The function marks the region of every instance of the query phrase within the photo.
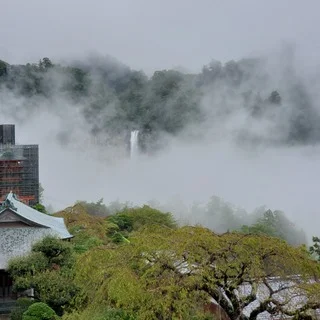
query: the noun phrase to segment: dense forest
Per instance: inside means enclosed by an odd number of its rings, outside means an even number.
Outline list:
[[[162,147],[161,135],[176,136],[185,132],[192,132],[197,137],[210,132],[214,133],[214,137],[221,135],[225,136],[225,127],[229,128],[230,137],[238,144],[253,143],[262,143],[275,145],[312,144],[320,142],[319,115],[313,102],[312,93],[304,80],[300,77],[293,64],[287,61],[274,68],[267,59],[251,58],[228,62],[223,64],[215,60],[204,66],[199,74],[185,73],[174,70],[165,70],[157,71],[149,77],[141,71],[133,70],[113,58],[93,56],[85,60],[70,62],[64,65],[55,63],[48,58],[43,58],[37,63],[29,63],[25,65],[12,65],[0,60],[0,99],[3,111],[17,117],[25,112],[31,114],[47,107],[49,102],[52,109],[63,106],[63,112],[69,112],[78,107],[92,137],[102,137],[101,144],[116,144],[127,142],[130,130],[140,129],[140,149],[150,153]],[[23,108],[15,106],[4,107],[11,97],[18,97],[23,100]],[[68,137],[64,135],[62,140],[66,143]],[[196,134],[191,128],[197,127]]]

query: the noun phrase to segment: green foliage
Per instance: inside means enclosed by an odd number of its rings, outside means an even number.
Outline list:
[[[264,281],[271,276],[282,277],[298,274],[302,277],[296,282],[297,289],[303,282],[307,287],[307,283],[302,280],[309,279],[320,272],[318,266],[309,259],[305,250],[291,247],[285,242],[276,238],[257,235],[246,235],[234,233],[228,233],[221,235],[213,234],[210,230],[199,227],[185,227],[176,229],[151,225],[131,234],[130,243],[115,248],[96,248],[85,253],[77,263],[75,281],[82,293],[82,299],[78,300],[78,307],[90,306],[92,308],[104,305],[125,310],[130,314],[135,314],[138,319],[206,319],[204,307],[211,298],[221,302],[221,308],[232,318],[240,317],[241,313],[249,298],[255,300],[257,292],[253,285],[252,297],[243,297],[236,294],[235,289],[240,285],[244,285],[251,281],[257,283]],[[262,308],[259,313],[267,309]],[[222,290],[226,296],[221,295]],[[229,305],[231,300],[233,307]]]
[[[112,236],[111,237],[111,238],[113,242],[118,244],[123,243],[130,243],[130,241],[123,236],[120,232],[114,232]]]
[[[76,235],[75,236],[72,240],[73,250],[78,254],[86,252],[88,250],[101,245],[103,244],[103,240],[98,237],[92,235],[84,230],[83,230],[81,226],[74,226],[70,228],[71,235],[72,234]]]
[[[43,205],[39,203],[35,205],[32,207],[32,208],[42,213],[43,213],[47,214],[46,207]]]
[[[118,226],[119,230],[122,231],[126,231],[131,232],[133,229],[133,221],[134,223],[133,217],[125,213],[118,213],[118,214],[111,216],[108,220]]]
[[[58,319],[58,318],[54,310],[44,303],[40,302],[37,302],[33,304],[24,312],[22,319],[23,320],[54,320]]]
[[[78,201],[78,203],[84,207],[87,213],[94,216],[98,216],[105,217],[109,215],[110,215],[110,213],[106,205],[103,203],[103,199],[99,199],[95,204],[94,202]]]
[[[176,222],[173,217],[171,213],[164,213],[158,210],[152,208],[148,206],[142,206],[144,207],[132,208],[126,208],[120,212],[108,218],[107,221],[111,223],[118,228],[111,228],[108,230],[108,234],[111,239],[114,243],[127,243],[129,242],[128,238],[131,232],[139,230],[146,227],[155,225],[170,228],[176,228],[177,226]]]
[[[95,316],[94,320],[132,320],[136,319],[134,317],[127,314],[127,313],[122,310],[116,309],[108,309],[110,310],[106,310],[99,316]]]
[[[287,241],[292,245],[299,245],[307,243],[306,237],[304,232],[293,224],[283,212],[277,210],[273,212],[263,207],[257,208],[253,213],[249,214],[245,211],[235,207],[231,204],[218,197],[213,196],[204,208],[198,205],[194,205],[191,212],[194,215],[205,225],[211,228],[215,231],[221,233],[234,230],[249,234],[263,234],[280,238]]]
[[[269,230],[271,236],[272,235],[278,237],[285,240],[289,243],[293,245],[300,245],[306,242],[306,238],[304,233],[302,230],[298,230],[292,222],[287,218],[283,212],[279,211],[273,211],[269,210],[264,213],[263,217],[258,220],[258,223],[263,226],[265,229]]]
[[[17,292],[22,292],[27,289],[34,288],[35,298],[50,305],[58,314],[62,314],[63,308],[69,305],[72,299],[76,294],[78,290],[73,281],[74,275],[72,269],[75,261],[71,244],[52,237],[46,237],[41,241],[33,245],[31,254],[22,257],[13,259],[9,261],[8,270],[14,281],[14,285],[13,289]]]
[[[71,245],[68,242],[62,241],[54,237],[49,237],[44,238],[43,240],[33,245],[32,250],[34,252],[43,254],[47,258],[50,265],[54,264],[60,266],[60,267],[69,266],[73,264],[73,260],[72,249]]]
[[[105,218],[97,216],[90,215],[87,211],[85,206],[80,203],[76,203],[75,205],[64,210],[54,214],[54,216],[63,217],[66,224],[68,228],[73,230],[72,234],[74,235],[73,242],[83,233],[85,233],[94,237],[97,237],[102,240],[106,240],[106,231],[109,227],[109,223],[106,222]]]
[[[157,225],[169,228],[176,228],[177,226],[176,222],[173,217],[171,213],[164,213],[156,209],[154,209],[146,205],[142,207],[134,208],[125,208],[124,210],[109,218],[111,222],[116,223],[121,231],[135,231],[147,226]]]
[[[42,253],[38,252],[34,252],[24,257],[17,257],[10,260],[8,266],[8,270],[11,275],[13,278],[22,277],[26,277],[34,275],[34,273],[40,271],[38,272],[45,270],[48,266],[49,262],[47,258]]]
[[[88,320],[86,319],[95,320],[136,320],[137,318],[133,315],[128,314],[128,313],[123,310],[119,309],[104,307],[99,306],[101,307],[93,308],[89,308],[79,313],[78,312],[74,312],[70,314],[66,314],[63,318],[63,320]]]
[[[23,313],[33,304],[35,303],[35,301],[28,298],[21,298],[17,299],[15,307],[10,314],[10,319],[13,320],[22,320]]]
[[[242,232],[246,234],[258,234],[272,236],[276,236],[276,231],[273,227],[263,223],[257,223],[250,226],[244,225],[240,228],[240,232]]]
[[[49,270],[44,271],[46,272],[38,273],[34,276],[32,280],[32,284],[35,290],[35,295],[37,299],[47,304],[52,308],[53,308],[58,315],[62,315],[64,308],[70,305],[74,296],[78,293],[78,289],[73,280],[73,271]]]

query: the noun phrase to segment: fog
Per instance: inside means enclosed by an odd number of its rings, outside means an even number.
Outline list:
[[[250,211],[261,205],[284,211],[290,219],[306,230],[309,236],[317,234],[320,221],[318,213],[318,192],[320,169],[320,145],[284,145],[277,137],[287,135],[289,129],[286,120],[291,117],[292,96],[289,89],[293,74],[286,73],[295,59],[294,76],[298,75],[307,88],[313,103],[318,109],[319,90],[318,59],[320,49],[318,33],[319,2],[279,1],[201,1],[196,6],[194,1],[171,1],[151,2],[146,0],[109,2],[96,0],[90,2],[66,1],[29,1],[27,7],[23,1],[4,0],[1,4],[0,38],[0,58],[11,63],[27,63],[45,56],[62,61],[81,59],[90,51],[100,55],[111,54],[134,69],[142,69],[150,75],[154,70],[179,66],[188,70],[199,72],[202,66],[213,58],[223,61],[257,55],[268,58],[268,73],[272,76],[267,86],[260,90],[262,96],[278,88],[284,99],[282,109],[273,112],[264,120],[251,120],[244,111],[238,109],[239,100],[228,98],[223,106],[233,114],[221,115],[217,109],[222,103],[221,94],[226,88],[225,82],[208,90],[200,102],[207,119],[200,127],[190,124],[177,136],[162,135],[164,148],[154,156],[142,155],[133,161],[126,157],[126,143],[120,139],[112,145],[105,144],[103,136],[92,137],[83,118],[81,104],[74,105],[57,92],[53,99],[47,100],[22,98],[11,92],[2,91],[0,97],[1,123],[16,123],[16,142],[23,144],[40,144],[40,181],[45,190],[44,195],[45,204],[53,206],[57,210],[71,205],[78,200],[96,201],[102,197],[106,203],[114,200],[127,201],[140,205],[154,199],[163,203],[180,201],[189,206],[195,201],[206,202],[214,194]],[[296,49],[294,58],[279,45],[285,41],[293,43]],[[257,137],[258,143],[244,143],[239,137],[245,137],[248,131]],[[244,91],[257,84],[253,82],[240,89]],[[192,219],[183,215],[183,210],[178,210],[181,218]],[[59,78],[53,78],[58,84]]]
[[[48,104],[47,107],[18,120],[7,115],[2,118],[3,123],[16,123],[16,143],[40,144],[40,180],[45,190],[44,195],[45,205],[51,205],[57,210],[71,205],[78,200],[96,201],[103,197],[105,203],[116,200],[129,201],[136,205],[155,200],[163,204],[181,202],[177,214],[180,219],[185,219],[190,222],[197,222],[196,217],[183,216],[182,204],[190,205],[195,201],[207,202],[212,195],[218,196],[250,211],[259,206],[265,205],[269,208],[283,210],[290,219],[306,230],[309,235],[318,234],[318,192],[320,169],[320,146],[291,147],[259,145],[252,147],[245,147],[231,139],[230,126],[226,125],[223,139],[219,136],[213,136],[207,132],[202,139],[186,139],[186,135],[181,135],[175,138],[166,138],[166,148],[154,156],[141,155],[138,159],[131,160],[124,156],[126,147],[123,143],[115,148],[104,146],[97,140],[93,140],[85,128],[85,124],[77,109],[65,105],[66,102],[57,100]],[[22,98],[6,96],[6,103],[2,100],[2,114],[14,105],[20,110],[19,104],[26,103]],[[59,134],[67,129],[69,144],[60,143]]]

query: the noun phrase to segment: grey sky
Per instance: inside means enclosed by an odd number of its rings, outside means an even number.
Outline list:
[[[46,55],[53,59],[71,57],[80,57],[88,53],[110,54],[132,67],[149,71],[160,68],[169,68],[175,66],[183,66],[196,71],[213,58],[224,61],[254,54],[272,52],[283,41],[289,41],[297,44],[299,52],[309,61],[315,60],[320,53],[320,39],[317,34],[320,27],[319,17],[320,5],[319,0],[197,0],[77,0],[1,0],[0,39],[0,58],[12,63],[23,63],[27,61],[35,61]]]

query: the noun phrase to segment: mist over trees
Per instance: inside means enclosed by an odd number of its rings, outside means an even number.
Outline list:
[[[19,117],[23,114],[35,114],[46,108],[57,109],[61,117],[79,108],[87,130],[94,137],[102,137],[99,142],[105,145],[112,144],[128,144],[130,129],[140,129],[140,149],[151,153],[163,147],[163,134],[174,137],[189,131],[199,139],[208,132],[214,138],[231,138],[238,144],[269,144],[273,145],[314,144],[319,142],[319,116],[310,89],[299,75],[290,59],[284,59],[274,67],[266,58],[250,58],[223,63],[214,60],[204,66],[199,74],[184,73],[176,70],[164,70],[156,71],[149,77],[141,71],[134,70],[111,57],[90,56],[85,60],[59,64],[46,57],[37,62],[24,65],[13,65],[0,60],[0,100],[6,101],[13,97],[24,99],[21,105],[10,105],[2,110],[4,114]],[[225,232],[229,230],[239,230],[243,232],[264,233],[281,237],[293,244],[306,242],[304,233],[294,226],[281,211],[269,211],[266,207],[255,213],[248,213],[244,210],[237,208],[216,197],[212,197],[206,205],[195,205],[181,214],[185,217],[189,217],[192,222],[200,223],[217,232]],[[95,215],[104,215],[107,211],[114,212],[100,201],[95,207]],[[70,143],[68,128],[61,132],[57,132],[57,139],[64,144]],[[91,212],[94,204],[81,202]],[[165,210],[175,212],[180,211],[168,206]],[[120,204],[114,203],[115,208]]]
[[[307,86],[291,65],[280,65],[276,72],[265,58],[250,58],[224,63],[214,61],[204,66],[200,74],[189,74],[174,70],[159,70],[149,77],[141,71],[133,70],[111,57],[92,56],[85,60],[71,62],[67,65],[60,65],[46,57],[35,63],[23,65],[12,65],[0,60],[0,96],[5,100],[8,94],[25,99],[24,108],[28,108],[28,113],[41,111],[45,101],[64,100],[66,111],[79,106],[83,118],[91,135],[103,137],[101,144],[123,143],[127,141],[130,130],[139,128],[141,149],[147,152],[152,152],[162,147],[160,135],[176,136],[192,127],[197,126],[197,135],[212,131],[214,136],[225,135],[223,124],[231,120],[231,137],[239,144],[247,143],[252,144],[263,143],[275,145],[310,144],[318,143],[320,138],[319,123],[319,115]],[[11,115],[21,110],[3,110]]]
[[[249,212],[244,209],[226,201],[218,196],[212,196],[207,203],[194,202],[191,206],[184,205],[179,199],[174,199],[162,204],[156,201],[150,201],[149,205],[154,207],[162,211],[168,211],[172,212],[180,224],[197,225],[202,225],[217,233],[222,233],[235,231],[246,234],[266,235],[282,239],[295,246],[308,243],[307,238],[303,229],[297,225],[289,218],[287,214],[279,210],[271,210],[265,206],[261,206]]]
[[[212,196],[207,203],[194,203],[190,206],[184,205],[178,201],[173,201],[161,204],[156,201],[150,201],[142,208],[135,206],[128,202],[122,203],[117,200],[105,205],[102,198],[96,202],[78,201],[76,204],[77,208],[81,208],[80,212],[85,212],[89,215],[101,219],[109,218],[109,220],[121,227],[118,231],[123,236],[134,229],[133,222],[137,225],[143,225],[152,221],[153,224],[164,225],[172,227],[174,223],[168,222],[171,215],[174,217],[178,225],[201,225],[219,234],[229,232],[236,232],[247,234],[266,235],[284,240],[291,245],[296,246],[308,243],[304,230],[294,223],[290,219],[285,213],[279,210],[271,210],[264,206],[256,208],[253,212],[249,212],[232,204],[217,196]],[[163,220],[158,220],[158,215],[161,211]],[[64,211],[64,217],[68,219],[68,217]]]

